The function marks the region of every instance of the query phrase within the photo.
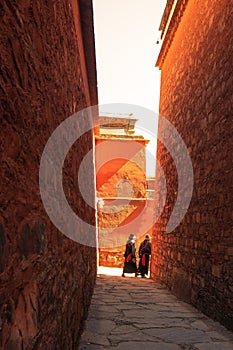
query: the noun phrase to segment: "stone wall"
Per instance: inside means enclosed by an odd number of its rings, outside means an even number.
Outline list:
[[[101,247],[99,250],[99,266],[116,267],[123,267],[124,261],[125,244],[131,231],[137,236],[137,250],[144,237],[143,222],[141,226],[140,224],[142,220],[134,226],[134,222],[141,213],[143,212],[146,202],[133,200],[128,203],[124,200],[118,200],[116,205],[111,205],[111,201],[105,201],[105,205],[103,209],[108,212],[100,211],[98,213],[99,237],[99,246]],[[128,230],[127,224],[131,224],[132,230]],[[123,229],[125,225],[126,230]]]
[[[125,259],[124,256],[125,249],[125,245],[121,245],[123,246],[116,246],[113,248],[103,248],[99,249],[99,266],[112,267],[121,268],[123,269]],[[135,240],[136,246],[136,262],[137,266],[139,265],[139,261],[140,259],[138,253],[140,245],[145,238],[145,234],[143,234]],[[152,235],[152,229],[146,231],[150,234]]]
[[[88,83],[89,78],[86,69],[83,47],[79,10],[77,1],[2,1],[0,7],[1,21],[1,80],[0,84],[1,94],[1,171],[0,278],[1,282],[0,293],[0,349],[73,349],[77,347],[83,319],[85,318],[95,282],[96,270],[96,249],[76,243],[59,232],[49,219],[41,201],[39,186],[39,163],[45,145],[52,132],[64,119],[93,102],[96,103],[97,97],[90,99]],[[72,148],[66,157],[63,184],[67,199],[76,212],[81,212],[85,220],[95,226],[95,212],[83,202],[77,186],[77,170],[83,156],[93,148],[93,138],[90,130]],[[89,169],[89,174],[86,178],[90,197],[95,201],[94,176],[94,169]],[[92,96],[96,90],[96,80],[92,72]],[[91,1],[85,1],[90,8]],[[89,55],[91,41],[89,36]],[[89,15],[89,24],[93,20]],[[87,120],[90,126],[92,120]]]
[[[102,198],[116,197],[145,198],[146,196],[146,176],[145,172],[146,166],[146,158],[145,154],[146,140],[138,140],[131,137],[131,139],[117,138],[111,135],[107,138],[96,138],[96,184],[98,196]]]
[[[194,174],[194,188],[190,206],[184,218],[177,228],[170,233],[164,231],[175,204],[178,188],[178,172],[186,169],[177,169],[167,148],[160,141],[158,145],[157,158],[165,173],[167,184],[167,197],[164,209],[159,221],[154,228],[153,243],[152,277],[165,284],[180,297],[190,302],[207,314],[232,329],[233,323],[233,280],[232,276],[233,258],[232,174],[232,155],[233,149],[232,138],[233,74],[232,76],[233,45],[232,6],[228,0],[189,0],[167,53],[162,60],[160,55],[158,63],[162,71],[160,114],[168,119],[175,127],[185,142],[192,161]],[[159,124],[159,133],[167,132]],[[168,41],[172,31],[172,27],[167,33]],[[173,153],[179,152],[174,144]],[[155,186],[160,189],[160,179]]]
[[[129,138],[125,138],[109,134],[111,135],[96,139],[96,177],[97,195],[105,201],[103,207],[99,207],[98,214],[99,265],[101,266],[116,267],[123,267],[124,259],[125,244],[130,233],[136,234],[138,238],[145,233],[141,228],[139,223],[134,225],[135,220],[145,207],[146,189],[146,176],[145,172],[146,164],[145,150],[146,140],[134,138],[134,135]],[[130,224],[131,232],[127,225]]]

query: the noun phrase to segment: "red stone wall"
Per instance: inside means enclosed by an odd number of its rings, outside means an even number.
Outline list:
[[[129,197],[144,198],[146,195],[146,176],[145,171],[146,167],[145,148],[145,141],[136,141],[133,139],[116,139],[108,137],[110,139],[96,139],[96,183],[98,196],[102,198],[117,197]]]
[[[125,245],[123,245],[118,247],[112,248],[103,248],[99,249],[99,266],[112,267],[122,268],[123,269],[125,259],[124,256],[125,249]],[[145,234],[140,235],[142,236],[137,236],[136,243],[136,263],[138,267],[139,265],[139,258],[138,251],[141,243],[145,238]],[[145,233],[148,233],[152,235],[152,230],[149,230]]]
[[[0,83],[1,95],[1,191],[0,254],[0,349],[73,349],[77,347],[82,321],[86,314],[94,286],[96,273],[96,249],[84,246],[72,241],[59,232],[49,219],[43,207],[39,189],[39,162],[46,143],[54,129],[66,118],[90,103],[84,56],[82,49],[82,35],[78,25],[79,19],[78,7],[73,7],[70,1],[3,1],[0,6],[1,22],[1,79]],[[92,133],[88,132],[74,146],[67,156],[64,168],[64,188],[68,201],[76,211],[80,211],[86,221],[95,225],[95,212],[83,202],[77,187],[77,170],[84,154],[93,148]],[[94,170],[90,168],[86,180],[89,185],[89,193],[94,199]]]
[[[161,143],[158,144],[157,158],[166,175],[168,193],[165,208],[158,223],[154,228],[153,247],[152,274],[153,278],[163,282],[176,294],[186,300],[190,301],[204,312],[232,329],[233,322],[233,280],[232,276],[233,258],[232,176],[232,154],[233,150],[232,135],[233,77],[232,72],[233,50],[232,4],[227,0],[190,0],[184,13],[165,60],[161,68],[162,72],[160,114],[166,117],[177,129],[188,149],[192,161],[194,173],[194,189],[190,206],[184,218],[180,224],[173,232],[166,234],[164,230],[172,211],[176,199],[175,194],[178,189],[177,183],[177,171],[169,153]],[[156,182],[159,190],[160,183]]]
[[[123,227],[128,223],[133,222],[142,211],[145,205],[145,201],[134,200],[130,201],[126,198],[146,198],[146,178],[145,169],[146,165],[145,150],[145,140],[123,139],[117,139],[109,137],[108,139],[96,139],[96,182],[98,197],[102,198],[105,203],[104,208],[98,210],[98,225],[99,243],[100,247],[99,252],[99,265],[111,267],[123,267],[124,259],[123,255],[125,248],[125,243],[128,237],[131,232],[122,233]],[[117,203],[111,203],[111,198],[119,198]],[[136,226],[134,232],[140,231],[140,227]],[[125,155],[125,158],[118,158],[119,154]],[[141,236],[145,233],[142,230]],[[109,232],[105,230],[110,228]],[[103,212],[107,208],[107,212]],[[117,228],[120,227],[120,232]]]
[[[143,210],[145,205],[145,201],[131,201],[129,204],[122,200],[121,202],[116,205],[111,205],[111,202],[105,200],[106,205],[103,209],[107,208],[107,210],[113,212],[105,212],[99,211],[98,214],[99,240],[99,244],[101,248],[99,250],[99,266],[118,267],[123,267],[124,262],[124,258],[125,244],[131,232],[126,232],[122,230],[126,224],[134,221]],[[137,231],[140,231],[140,225],[132,231],[132,232],[136,233],[138,238],[144,234],[143,230],[139,236]],[[109,229],[110,228],[109,232],[105,229]]]

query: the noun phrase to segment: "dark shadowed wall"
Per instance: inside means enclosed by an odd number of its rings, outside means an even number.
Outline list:
[[[0,315],[1,349],[76,349],[83,320],[86,315],[95,282],[96,270],[96,249],[76,243],[58,231],[49,219],[43,207],[39,187],[39,166],[42,153],[48,139],[56,127],[69,116],[87,106],[97,103],[94,41],[93,37],[92,2],[88,0],[84,2],[59,0],[60,1],[8,1],[2,0],[0,5],[1,25],[1,79],[0,83],[1,99],[1,172],[0,277],[1,281],[0,294]],[[74,145],[67,155],[63,169],[63,185],[68,201],[75,212],[81,215],[82,219],[95,227],[95,211],[82,200],[77,181],[78,168],[84,155],[93,148],[92,121],[87,116],[86,123],[90,131],[84,134]],[[85,177],[89,196],[94,204],[95,196],[93,162]]]

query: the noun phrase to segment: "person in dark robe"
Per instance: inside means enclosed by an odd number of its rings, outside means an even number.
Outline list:
[[[125,277],[125,273],[134,273],[136,278],[137,274],[136,255],[136,245],[135,241],[136,237],[134,234],[130,234],[128,241],[127,240],[124,256],[125,258],[123,270],[122,277]]]
[[[138,274],[141,274],[141,278],[145,278],[145,275],[148,275],[148,271],[149,263],[151,252],[151,248],[150,235],[148,234],[146,234],[145,239],[140,245],[138,254],[139,254],[140,261],[139,262]]]

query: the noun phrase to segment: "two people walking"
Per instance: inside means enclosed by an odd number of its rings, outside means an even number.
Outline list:
[[[143,279],[148,274],[149,260],[149,258],[151,254],[151,248],[150,235],[146,234],[144,241],[141,243],[139,249],[138,254],[140,259],[139,263],[139,267],[137,269],[136,258],[136,245],[135,241],[136,237],[134,234],[130,234],[130,235],[127,242],[126,241],[126,246],[124,256],[125,257],[124,266],[123,270],[122,277],[125,277],[124,273],[134,273],[136,278],[138,274],[139,276],[140,274]]]

